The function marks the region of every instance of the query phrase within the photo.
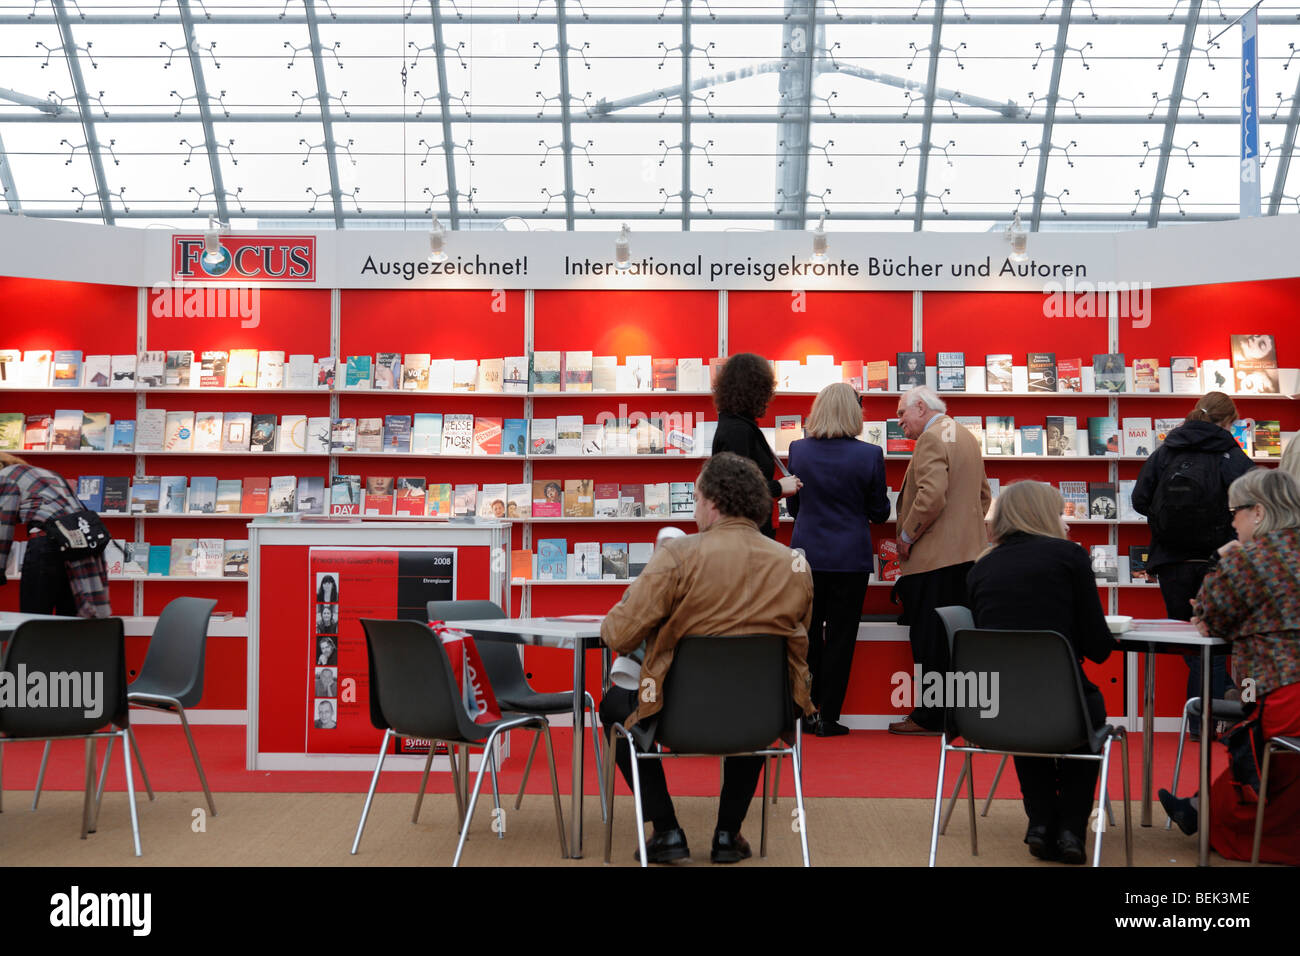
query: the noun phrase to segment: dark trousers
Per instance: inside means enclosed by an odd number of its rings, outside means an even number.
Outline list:
[[[734,833],[739,831],[756,788],[763,765],[763,757],[726,757],[716,828]],[[661,759],[641,760],[638,767],[644,820],[650,820],[659,833],[679,827],[668,790]],[[616,722],[622,723],[635,711],[637,704],[636,692],[612,687],[600,704],[600,719],[607,728]],[[619,738],[615,753],[616,762],[628,786],[632,786],[630,749],[626,740]]]
[[[20,592],[20,611],[24,613],[51,614],[77,616],[78,611],[77,604],[70,585],[65,564],[59,553],[44,534],[33,536],[28,540],[21,571]]]
[[[910,625],[909,635],[914,663],[920,664],[925,672],[946,672],[949,668],[949,655],[946,631],[941,620],[934,612],[939,607],[967,604],[966,578],[975,562],[967,562],[930,571],[905,575],[896,582],[896,590],[903,603],[903,613],[898,623]],[[910,715],[913,721],[928,730],[938,731],[943,729],[943,708],[915,706]]]
[[[1016,756],[1014,764],[1030,826],[1046,826],[1051,834],[1065,829],[1086,841],[1088,831],[1087,827],[1100,768],[1097,761],[1049,758],[1030,758]],[[1104,702],[1099,689],[1085,687],[1085,700],[1094,724],[1099,726],[1105,722]]]
[[[848,685],[860,618],[867,590],[869,576],[868,572],[823,572],[813,571],[814,591],[807,660],[812,677],[811,698],[824,720],[839,721]]]
[[[1165,565],[1158,569],[1157,574],[1168,617],[1178,620],[1189,621],[1192,615],[1191,600],[1196,596],[1210,568],[1207,562],[1186,561]],[[1230,682],[1228,671],[1228,656],[1212,657],[1211,694],[1213,699],[1223,699]],[[1185,658],[1189,671],[1186,693],[1187,698],[1200,697],[1202,692],[1202,667],[1200,654],[1193,654]],[[1195,734],[1200,733],[1200,720],[1189,716],[1189,732]]]

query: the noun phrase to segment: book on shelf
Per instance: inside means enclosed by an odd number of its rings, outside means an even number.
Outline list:
[[[673,391],[677,389],[677,367],[676,360],[672,358],[656,357],[651,361],[652,381],[652,389],[657,390]]]
[[[939,352],[937,358],[937,380],[938,390],[942,392],[964,392],[966,388],[966,377],[965,356],[964,352]]]
[[[1200,382],[1196,356],[1175,356],[1170,359],[1171,388],[1174,394],[1200,394]]]
[[[479,416],[474,419],[473,434],[473,454],[477,456],[497,456],[501,454],[502,432],[502,419],[498,417],[486,416]]]
[[[116,540],[110,540],[105,547],[102,556],[105,569],[110,576],[125,574],[125,555],[122,547]]]
[[[284,367],[283,374],[284,387],[291,389],[302,390],[315,388],[315,357],[310,354],[290,354]]]
[[[364,478],[363,513],[367,515],[391,515],[395,513],[395,479],[390,476],[372,476]]]
[[[443,393],[452,391],[455,361],[450,358],[441,358],[435,359],[431,358],[429,364],[428,391]]]
[[[1230,339],[1235,392],[1246,394],[1279,394],[1277,353],[1274,336],[1266,334],[1231,334]]]
[[[80,449],[94,451],[108,451],[110,416],[108,412],[83,412],[80,439]]]
[[[445,483],[434,483],[427,485],[425,500],[426,515],[441,520],[447,520],[451,518],[453,509],[453,493],[452,484]]]
[[[150,576],[158,575],[165,576],[169,574],[171,561],[171,544],[167,545],[154,545],[149,548],[147,554],[148,563],[147,572]]]
[[[644,485],[636,483],[634,484],[621,484],[620,492],[619,517],[645,517],[645,508]]]
[[[234,388],[252,388],[257,386],[259,353],[257,349],[245,349],[230,349],[226,369],[225,379],[227,387]]]
[[[474,392],[478,379],[478,363],[476,359],[457,359],[453,361],[452,374],[452,392]]]
[[[1230,359],[1208,359],[1201,362],[1201,392],[1218,391],[1231,391],[1235,388],[1233,367]]]
[[[629,553],[627,543],[602,543],[601,548],[601,575],[604,580],[626,580],[629,576]]]
[[[226,384],[227,368],[229,356],[225,350],[206,350],[200,353],[200,375],[199,386],[205,388],[224,388]]]
[[[984,421],[982,417],[978,416],[954,416],[954,422],[966,428],[976,440],[981,450],[985,449],[986,443]]]
[[[1121,393],[1126,391],[1126,367],[1124,353],[1100,353],[1093,356],[1094,386],[1094,391],[1101,393]]]
[[[328,416],[313,416],[308,418],[306,431],[305,452],[309,454],[329,454],[332,446],[333,422]]]
[[[81,448],[81,432],[84,419],[84,414],[82,410],[68,410],[64,409],[55,411],[49,448],[53,450],[75,451]]]
[[[284,368],[285,364],[285,352],[276,350],[261,350],[258,359],[257,388],[262,389],[282,389],[285,384]]]
[[[988,416],[986,420],[985,447],[985,455],[1009,456],[1015,454],[1015,426],[1014,417],[1008,416]]]
[[[445,455],[473,455],[474,434],[475,430],[473,415],[468,413],[447,413],[443,417],[441,453]]]
[[[0,387],[15,387],[22,383],[24,367],[22,361],[22,350],[8,349],[0,349]]]
[[[644,513],[646,517],[667,517],[670,513],[670,496],[669,483],[665,482],[645,483],[643,487],[644,503]]]
[[[775,435],[775,450],[778,455],[788,455],[791,443],[803,438],[802,415],[779,415],[774,417]]]
[[[532,352],[530,376],[532,392],[552,393],[561,391],[561,352],[553,350],[542,350]]]
[[[592,479],[568,479],[564,480],[562,513],[564,517],[581,518],[594,517],[594,483]]]
[[[57,388],[75,388],[81,385],[82,351],[60,350],[54,352],[51,374],[50,386]]]
[[[77,496],[83,507],[91,511],[99,512],[103,509],[104,486],[104,476],[78,476],[76,484],[76,490]]]
[[[865,374],[866,378],[866,391],[887,391],[889,387],[889,365],[887,361],[876,360],[867,362]]]
[[[915,440],[907,438],[898,419],[887,419],[886,424],[886,453],[893,454],[912,455],[915,445]]]
[[[403,358],[400,389],[410,391],[427,391],[429,387],[429,381],[431,358],[430,353],[409,353]]]
[[[356,418],[340,418],[331,420],[330,431],[330,453],[344,453],[356,451],[357,423]]]
[[[184,388],[193,387],[194,353],[188,350],[170,350],[165,353],[165,366],[164,383],[165,387],[174,388],[179,387]]]
[[[619,508],[619,485],[614,482],[597,482],[594,487],[593,512],[596,517],[611,518],[617,517]]]
[[[357,475],[340,475],[334,475],[331,481],[329,499],[329,513],[340,515],[356,515],[361,513],[362,498],[361,493],[361,477]]]
[[[108,388],[111,383],[111,357],[107,355],[90,355],[85,357],[82,367],[82,383],[85,388]]]
[[[1129,566],[1129,583],[1137,583],[1145,581],[1148,569],[1149,555],[1149,545],[1131,545],[1128,550]]]
[[[476,512],[478,517],[487,519],[504,520],[508,515],[508,485],[504,483],[484,483],[478,493]]]
[[[198,540],[193,538],[172,538],[169,553],[170,561],[167,574],[174,577],[194,577],[196,556],[198,549]]]
[[[924,352],[899,352],[896,357],[897,361],[897,387],[900,392],[912,387],[926,385],[926,369]]]
[[[439,413],[414,413],[411,437],[411,453],[419,455],[435,455],[440,453],[443,422],[443,415]]]
[[[453,485],[453,517],[460,518],[473,518],[477,512],[478,484],[465,483]]]
[[[223,542],[223,576],[228,577],[247,578],[249,574],[249,565],[250,543],[247,539],[230,539]]]
[[[528,452],[527,430],[528,424],[526,419],[516,418],[506,418],[502,420],[501,443],[501,453],[507,456],[525,457]]]
[[[1118,584],[1118,564],[1117,545],[1092,545],[1090,549],[1090,557],[1095,580],[1100,584]]]
[[[1118,498],[1116,485],[1108,482],[1088,482],[1089,519],[1104,520],[1117,520],[1119,515]]]
[[[507,503],[506,508],[506,517],[513,520],[530,518],[532,514],[532,508],[531,487],[526,483],[511,483],[506,486]]]
[[[535,419],[530,421],[530,454],[535,455],[555,455],[557,446],[557,424],[556,419]]]
[[[809,354],[806,358],[802,380],[803,390],[818,392],[827,385],[840,382],[841,378],[833,355],[825,354]],[[679,388],[685,387],[679,384]]]
[[[372,387],[373,375],[373,361],[370,355],[353,355],[346,358],[343,389],[350,390],[368,390]]]
[[[571,579],[578,580],[601,580],[602,574],[601,545],[597,542],[575,542],[569,570]]]
[[[560,481],[549,479],[534,479],[532,487],[532,517],[537,518],[552,517],[557,518],[562,516],[563,510],[563,487]]]
[[[1154,358],[1139,359],[1133,360],[1133,373],[1134,393],[1152,393],[1160,391],[1159,374],[1159,360]]]
[[[252,419],[252,412],[229,412],[224,415],[222,426],[220,448],[221,452],[246,452],[250,450]]]
[[[605,356],[592,356],[592,390],[599,392],[611,392],[618,391],[618,365],[617,356],[609,355]]]
[[[402,383],[402,356],[398,353],[382,353],[376,353],[373,371],[373,390],[397,390]]]
[[[625,360],[626,378],[627,389],[620,387],[619,391],[649,391],[652,386],[653,374],[652,357],[648,355],[628,355]]]
[[[384,420],[383,443],[383,452],[387,454],[408,454],[411,450],[411,437],[412,415],[385,415]],[[446,426],[444,426],[444,442],[446,438]]]
[[[218,479],[215,500],[215,513],[234,514],[240,512],[242,497],[242,479],[235,479]]]
[[[326,513],[325,478],[321,476],[303,476],[298,479],[296,490],[295,505],[298,513],[320,515]]]
[[[357,419],[357,439],[356,448],[358,452],[377,453],[383,453],[384,422],[382,418],[372,417]]]
[[[669,427],[665,435],[665,454],[694,455],[696,447],[695,440],[691,427],[683,421],[680,427]],[[669,418],[675,418],[675,414]]]
[[[104,483],[104,492],[103,509],[105,513],[113,513],[124,514],[130,511],[130,478],[126,476],[105,476]]]
[[[1059,489],[1062,496],[1064,507],[1064,516],[1068,518],[1085,519],[1089,518],[1089,506],[1088,483],[1084,481],[1062,480],[1059,484]]]
[[[985,366],[986,373],[985,388],[986,392],[1011,392],[1013,388],[1013,355],[1002,353],[996,354],[987,354]]]
[[[882,538],[877,542],[876,551],[877,580],[884,582],[897,581],[901,576],[901,569],[898,549],[897,538]]]
[[[166,452],[192,451],[194,443],[195,413],[191,411],[166,411],[165,416],[165,430],[162,450]]]
[[[48,449],[53,430],[53,416],[46,414],[25,415],[24,425],[23,450],[43,450]]]
[[[1044,426],[1035,426],[1027,425],[1020,428],[1021,441],[1021,454],[1041,456],[1045,454]]]
[[[1055,353],[1027,353],[1028,391],[1033,392],[1058,392],[1057,366]]]
[[[109,442],[111,449],[115,451],[132,452],[135,446],[136,421],[131,419],[114,421],[111,425],[111,432]]]
[[[1119,510],[1118,518],[1122,521],[1141,521],[1145,518],[1137,512],[1132,502],[1132,496],[1136,483],[1136,479],[1121,479],[1118,483],[1118,497],[1117,502]]]
[[[137,365],[137,356],[133,354],[112,355],[110,359],[111,380],[110,388],[132,389],[136,387]]]
[[[187,513],[215,514],[218,479],[214,476],[191,476],[190,481],[187,502]]]
[[[290,452],[304,453],[306,447],[308,420],[307,416],[286,414],[281,417],[280,425],[278,430],[276,451],[281,453]]]
[[[1156,418],[1153,423],[1153,435],[1154,447],[1157,448],[1161,446],[1170,432],[1184,423],[1184,419],[1178,418]]]
[[[567,538],[544,538],[537,541],[537,567],[539,580],[564,580],[568,579],[567,566]]]
[[[864,365],[861,360],[843,360],[840,364],[840,381],[848,384],[861,394],[866,388],[865,382]]]
[[[1088,456],[1099,456],[1118,455],[1120,451],[1120,445],[1118,423],[1114,417],[1106,416],[1090,416],[1088,420]]]
[[[1257,420],[1254,429],[1254,443],[1256,455],[1280,458],[1283,450],[1281,436],[1280,420]]]
[[[669,488],[669,514],[674,515],[694,515],[694,482],[671,482]]]
[[[334,389],[336,377],[336,360],[331,356],[325,356],[316,361],[313,365],[313,377],[314,387],[322,389]]]
[[[225,542],[220,538],[198,538],[196,542],[194,557],[194,577],[222,577],[224,572]]]
[[[186,513],[188,496],[187,477],[173,475],[159,477],[158,512],[162,514],[181,514]]]
[[[123,573],[130,574],[148,574],[151,546],[148,541],[142,542],[127,542],[124,551],[124,562]]]
[[[1122,453],[1126,456],[1136,456],[1147,457],[1154,452],[1155,448],[1152,432],[1153,426],[1151,418],[1143,417],[1127,417],[1122,420]]]
[[[639,420],[629,436],[629,452],[636,454],[660,455],[665,452],[662,419],[657,418]]]
[[[504,392],[504,360],[500,358],[484,358],[478,364],[475,390],[479,392],[500,393]]]
[[[0,450],[11,451],[22,450],[24,434],[24,414],[16,412],[0,413]]]
[[[1232,435],[1247,456],[1254,457],[1254,419],[1240,419],[1233,422],[1230,428]]]
[[[224,414],[220,412],[203,411],[194,413],[194,434],[191,449],[198,452],[220,452],[224,420]]]
[[[566,351],[562,353],[562,390],[566,392],[592,392],[592,351]]]
[[[526,393],[528,389],[529,360],[527,356],[512,356],[504,358],[503,375],[503,392],[513,394]]]
[[[297,476],[272,476],[269,488],[267,514],[289,514],[293,513],[296,501],[296,494]]]
[[[259,414],[252,414],[249,430],[249,451],[255,453],[263,453],[275,450],[276,432],[276,416],[272,414]]]
[[[168,354],[163,351],[145,351],[140,353],[137,365],[136,376],[138,385],[143,388],[164,388],[167,384],[167,376]],[[177,379],[179,381],[179,372]]]
[[[426,511],[427,479],[421,476],[398,476],[395,481],[395,494],[394,513],[398,515],[424,516]]]
[[[516,549],[511,551],[511,579],[531,580],[533,568],[533,553],[531,549]]]
[[[563,456],[577,456],[582,454],[582,438],[583,420],[581,415],[557,416],[555,421],[556,429],[556,435],[555,454]]]
[[[263,514],[267,512],[269,506],[270,478],[266,476],[252,476],[243,478],[241,500],[241,512],[248,514]]]

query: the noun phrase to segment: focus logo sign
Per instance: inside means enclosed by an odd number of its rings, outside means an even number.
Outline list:
[[[252,235],[246,236],[222,234],[220,238],[220,257],[213,259],[204,258],[204,239],[202,235],[179,235],[173,237],[172,262],[172,280],[227,281],[237,283],[312,282],[315,278],[315,236],[278,236]]]

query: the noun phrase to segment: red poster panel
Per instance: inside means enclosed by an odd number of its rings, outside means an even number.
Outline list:
[[[369,668],[362,618],[427,621],[427,601],[455,599],[456,548],[311,548],[309,555],[307,585],[310,591],[306,655],[310,664],[307,672],[306,749],[308,753],[372,753],[376,731],[370,721]]]

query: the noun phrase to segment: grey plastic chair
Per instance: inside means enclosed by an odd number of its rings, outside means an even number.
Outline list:
[[[1251,864],[1258,864],[1260,854],[1269,775],[1272,754],[1276,751],[1280,754],[1300,754],[1300,737],[1279,737],[1270,738],[1266,743],[1262,767],[1251,860]]]
[[[509,636],[496,633],[471,632],[476,639],[475,645],[486,670],[489,683],[503,712],[551,715],[573,713],[573,692],[538,693],[529,685],[520,659],[517,639],[511,644]],[[506,615],[499,605],[489,600],[460,600],[456,601],[428,601],[427,608],[429,620],[451,622],[462,620],[505,619]],[[602,756],[596,706],[592,696],[584,690],[583,694],[587,710],[598,779],[603,779]],[[535,735],[530,747],[515,805],[519,810],[539,740]],[[607,814],[605,795],[602,788],[601,797],[602,820]]]
[[[484,748],[484,755],[464,817],[453,865],[458,867],[486,770],[493,762],[493,746],[502,732],[519,727],[530,727],[545,738],[561,857],[568,857],[549,725],[544,716],[531,714],[485,723],[475,723],[467,713],[441,639],[426,625],[418,621],[362,619],[369,664],[369,700],[372,725],[384,731],[375,769],[351,850],[356,855],[392,736],[397,735],[430,739],[430,755],[425,767],[425,780],[438,742],[453,743]]]
[[[1178,745],[1170,793],[1177,796],[1184,747],[1189,727],[1189,719],[1194,716],[1199,720],[1202,716],[1201,697],[1188,698],[1185,704],[1180,729]],[[1211,721],[1223,720],[1233,722],[1241,720],[1246,716],[1242,702],[1219,699],[1211,699]],[[1201,721],[1202,734],[1209,728],[1213,738],[1213,724],[1209,721]],[[1172,819],[1167,819],[1165,829],[1170,829],[1173,823]]]
[[[1111,743],[1120,740],[1123,775],[1126,864],[1132,866],[1132,836],[1127,737],[1124,729],[1107,724],[1094,728],[1084,697],[1077,663],[1067,638],[1053,631],[983,630],[963,627],[954,634],[951,668],[957,673],[999,673],[1002,691],[996,716],[983,716],[978,706],[948,706],[951,725],[942,733],[928,865],[935,866],[940,828],[946,758],[951,751],[969,755],[983,752],[1025,756],[1098,761],[1101,765],[1097,814],[1107,805],[1108,774]],[[973,769],[968,765],[968,800],[972,855],[978,854],[974,794]],[[1092,865],[1099,866],[1103,826],[1096,826]],[[948,729],[966,741],[966,747],[949,744]]]
[[[630,730],[615,722],[611,732],[628,740],[630,746],[635,817],[642,867],[648,867],[638,766],[641,760],[697,756],[791,756],[803,863],[810,867],[800,761],[801,723],[795,720],[789,685],[785,638],[778,635],[750,635],[742,636],[687,636],[680,641],[664,684],[662,709],[647,721],[639,722]],[[604,859],[609,864],[612,852],[614,759],[606,759],[604,785],[608,806]],[[766,857],[767,783],[765,778],[759,803],[762,809],[760,856]],[[795,746],[774,745],[793,728]],[[666,745],[670,752],[654,748]],[[768,761],[763,760],[766,779]]]
[[[50,699],[45,706],[0,708],[0,760],[4,743],[19,740],[85,739],[85,781],[81,838],[94,831],[95,741],[122,737],[124,755],[129,727],[123,623],[120,618],[78,619],[61,620],[26,621],[17,628],[8,644],[0,670],[16,676],[20,672],[49,674],[92,675],[96,682],[102,677],[102,683],[87,692],[100,694],[98,713],[87,716],[88,702],[82,695],[83,683],[59,681],[62,688],[76,687],[78,699]],[[128,757],[124,763],[135,856],[142,855],[131,764]],[[105,752],[104,767],[106,772],[110,752]],[[116,730],[102,729],[111,724]]]

